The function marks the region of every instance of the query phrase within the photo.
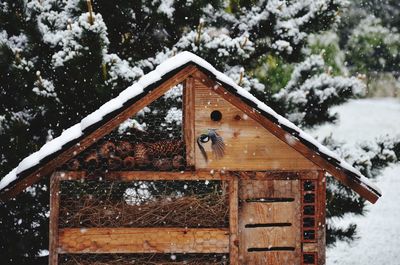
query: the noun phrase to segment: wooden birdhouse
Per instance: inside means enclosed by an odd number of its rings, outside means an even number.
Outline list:
[[[184,52],[167,60],[119,95],[45,145],[38,151],[25,159],[11,172],[0,181],[1,196],[3,200],[14,196],[42,178],[50,177],[50,230],[49,261],[50,265],[63,264],[167,264],[298,265],[325,264],[325,208],[326,176],[331,175],[373,203],[381,196],[381,192],[360,173],[287,120],[279,115],[202,59],[188,52]]]

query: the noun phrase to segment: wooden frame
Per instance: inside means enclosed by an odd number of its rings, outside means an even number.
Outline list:
[[[60,191],[60,174],[56,172],[51,175],[50,181],[50,206],[49,229],[49,265],[58,265],[58,251],[59,237],[58,226],[60,198],[59,199]]]
[[[229,192],[229,230],[230,238],[229,247],[230,261],[230,265],[239,265],[239,234],[238,236],[239,230],[238,210],[239,204],[238,185],[239,181],[237,176],[233,176],[228,182]]]
[[[315,214],[316,236],[315,240],[309,241],[302,241],[302,254],[315,254],[317,265],[325,264],[325,187],[325,176],[323,171],[288,172],[283,171],[247,172],[229,172],[222,174],[221,172],[197,171],[171,172],[129,171],[110,172],[99,175],[92,175],[82,171],[60,171],[53,174],[51,180],[51,198],[49,264],[53,265],[58,264],[58,255],[65,253],[167,253],[172,252],[177,253],[181,252],[188,253],[230,253],[230,265],[239,265],[239,178],[244,181],[259,180],[296,180],[300,182],[299,193],[303,194],[303,181],[310,180],[316,184],[314,192],[317,194],[315,204],[316,210]],[[217,180],[224,181],[228,184],[229,228],[165,228],[161,227],[153,228],[68,228],[58,229],[58,222],[60,181],[78,181],[82,179],[95,179],[99,177],[103,180],[116,181],[154,180],[175,180],[179,181],[190,180]],[[218,243],[207,243],[207,239],[199,245],[195,238],[204,238],[205,234],[210,238],[218,239]],[[165,242],[173,243],[174,248]],[[143,238],[149,238],[144,241]]]
[[[184,104],[183,105],[183,131],[184,139],[186,150],[186,158],[187,166],[191,167],[195,167],[195,127],[194,118],[195,120],[194,99],[195,94],[194,91],[194,79],[190,76],[184,81],[183,100]]]
[[[212,174],[208,171],[162,172],[134,171],[109,172],[101,175],[92,175],[82,171],[60,171],[53,174],[51,189],[52,198],[50,236],[51,243],[49,259],[51,265],[56,265],[58,261],[58,255],[65,253],[164,253],[172,252],[177,253],[181,252],[188,253],[230,253],[230,264],[239,265],[238,238],[238,177],[230,173],[223,174],[216,172]],[[60,181],[78,181],[82,179],[95,179],[100,177],[104,180],[115,181],[156,180],[175,180],[179,181],[190,180],[218,180],[226,182],[228,186],[229,220],[229,228],[224,228],[139,228],[69,228],[59,229],[58,225]],[[203,238],[213,238],[212,243],[207,244],[207,240],[200,244],[195,240]],[[149,240],[142,241],[149,235]],[[171,248],[171,241],[174,248]]]
[[[220,181],[233,179],[228,173],[224,174],[218,171],[211,174],[210,171],[189,171],[173,172],[169,172],[139,171],[111,171],[100,174],[100,173],[93,174],[83,171],[60,171],[58,173],[60,180],[69,180],[92,179],[97,179],[101,177],[103,180],[116,181],[124,181],[128,182],[131,181],[144,180],[142,181],[151,180],[222,180]]]
[[[324,171],[319,171],[318,186],[318,195],[319,199],[318,204],[318,211],[317,220],[318,224],[317,228],[318,248],[318,265],[324,265],[326,262],[326,175]]]
[[[270,120],[265,117],[260,113],[227,90],[218,82],[210,78],[204,73],[199,70],[193,73],[193,77],[201,82],[223,98],[235,106],[240,109],[274,135],[281,140],[286,143],[291,139],[290,146],[311,161],[323,169],[327,171],[344,184],[352,189],[366,199],[373,203],[375,203],[379,197],[373,193],[366,187],[349,178],[343,170],[332,164],[297,139]]]
[[[38,168],[28,175],[19,179],[14,185],[0,193],[0,199],[3,200],[13,197],[26,188],[39,180],[44,176],[51,174],[56,168],[65,163],[70,159],[84,150],[92,144],[117,127],[120,123],[133,115],[138,111],[152,102],[162,95],[170,88],[188,79],[185,84],[189,92],[185,94],[184,101],[189,104],[193,101],[193,97],[190,92],[193,83],[193,79],[197,79],[213,91],[245,113],[282,141],[286,143],[309,160],[328,172],[343,183],[372,203],[376,202],[379,196],[360,183],[356,180],[348,177],[344,169],[330,162],[316,151],[302,143],[301,141],[283,129],[244,101],[241,97],[230,92],[226,89],[218,82],[203,72],[194,63],[188,65],[166,80],[156,88],[152,89],[151,93],[147,93],[142,99],[121,112],[91,133],[86,136],[73,146],[65,150],[55,158]],[[189,144],[188,155],[189,166],[192,162],[193,155]],[[190,106],[185,111],[187,115],[192,116]],[[186,135],[187,143],[192,143],[193,139],[190,141]],[[193,128],[188,128],[188,136]]]
[[[24,177],[12,184],[10,189],[2,191],[0,195],[1,200],[14,196],[43,177],[52,173],[50,186],[49,265],[57,265],[60,253],[163,253],[167,252],[198,253],[230,253],[230,265],[237,265],[243,260],[241,242],[260,242],[260,245],[246,247],[246,252],[291,251],[291,259],[296,260],[302,254],[314,255],[316,259],[315,264],[325,265],[326,171],[371,202],[375,202],[380,194],[350,178],[345,168],[329,162],[329,157],[323,156],[301,139],[292,136],[289,129],[284,129],[259,108],[248,104],[246,100],[222,81],[218,81],[201,70],[199,66],[190,64],[182,69],[169,73],[170,77],[164,76],[161,84],[154,88],[150,87],[150,92],[141,94],[141,99],[120,112],[93,131],[76,140],[76,144],[60,151],[59,155],[53,159],[47,158],[29,173],[25,172]],[[178,181],[217,180],[228,184],[229,228],[167,228],[163,227],[151,228],[71,228],[59,229],[60,182],[68,180],[93,179],[99,178],[109,181],[161,181],[174,180]],[[183,136],[187,166],[184,172],[116,171],[109,171],[90,173],[83,171],[67,171],[53,172],[58,168],[113,130],[121,123],[167,92],[170,88],[180,83],[184,84],[183,97]],[[258,123],[256,127],[269,132],[268,136],[280,145],[280,140],[298,153],[295,154],[311,167],[302,167],[298,170],[289,170],[290,167],[277,166],[279,170],[265,166],[264,154],[260,156],[260,169],[256,168],[247,169],[241,166],[237,171],[224,172],[226,164],[221,166],[221,171],[207,170],[196,161],[196,129],[202,130],[201,121],[204,117],[197,115],[203,103],[196,109],[195,99],[203,98],[207,102],[210,91],[215,92],[219,100],[226,101],[234,106],[238,116],[249,117]],[[313,239],[303,239],[303,232],[307,230],[304,226],[303,211],[304,199],[297,197],[309,193],[314,195],[314,213],[307,216],[315,220],[311,229],[314,233]],[[258,215],[260,223],[247,222],[243,227],[241,210],[246,211],[247,215],[252,217]],[[265,246],[271,238],[279,243],[291,241],[290,246],[276,244],[274,251]],[[296,160],[286,154],[293,151],[285,146],[280,146],[285,159],[291,163]],[[249,198],[239,197],[244,194],[239,185],[249,183]],[[315,182],[315,189],[311,192],[303,190],[305,181]],[[298,193],[291,197],[279,196],[274,197],[276,193],[289,194],[298,188]],[[266,221],[269,211],[279,216]],[[242,237],[244,228],[255,232]],[[267,198],[262,203],[266,207],[257,207],[258,200]],[[203,94],[194,94],[197,87],[201,87]],[[257,206],[244,208],[244,201]],[[253,192],[265,198],[250,198]],[[268,254],[268,260],[275,264],[281,261],[272,261],[274,257]],[[301,213],[293,206],[299,201]],[[198,243],[195,239],[204,237],[208,238]],[[209,237],[218,243],[212,244],[207,241]],[[272,201],[280,207],[270,207]],[[285,190],[285,181],[291,182]],[[196,165],[204,170],[195,170]],[[264,235],[260,235],[260,231],[265,231]],[[227,169],[236,170],[235,166]],[[253,259],[250,263],[261,260]],[[286,219],[280,218],[286,215]]]
[[[70,159],[83,151],[91,145],[116,128],[119,124],[135,114],[152,102],[164,94],[172,87],[180,83],[197,70],[197,67],[193,65],[189,65],[175,74],[156,88],[150,93],[146,94],[142,99],[129,107],[81,140],[76,144],[64,151],[55,158],[39,168],[18,182],[8,190],[0,194],[0,199],[3,200],[15,196],[27,187],[40,180],[44,176],[51,174],[56,168],[65,163]]]

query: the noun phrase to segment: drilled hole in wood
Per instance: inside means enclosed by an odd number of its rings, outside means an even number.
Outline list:
[[[303,213],[305,215],[314,215],[315,213],[315,207],[311,205],[306,205],[308,206],[304,206]]]
[[[315,194],[310,193],[308,194],[304,194],[303,201],[304,199],[304,203],[314,203],[315,201]]]
[[[245,202],[262,202],[266,203],[277,202],[293,202],[294,200],[294,198],[252,198],[250,199],[246,199]]]
[[[263,224],[247,224],[246,223],[245,228],[256,228],[273,227],[287,227],[293,225],[290,223],[265,223]]]
[[[293,251],[296,249],[293,247],[269,247],[271,248],[266,247],[264,248],[248,248],[247,252],[257,252],[274,251]]]
[[[303,227],[314,227],[315,225],[315,219],[310,217],[306,217],[308,218],[303,218]]]
[[[312,181],[305,181],[303,185],[305,191],[314,191],[315,189],[315,183]]]
[[[222,118],[222,114],[219,110],[215,110],[211,112],[210,116],[211,120],[216,121],[220,121]]]
[[[313,230],[307,230],[303,231],[303,238],[306,240],[314,240],[315,238],[315,231]]]
[[[315,264],[315,256],[317,256],[313,253],[306,253],[308,254],[303,254],[303,263],[306,264]]]

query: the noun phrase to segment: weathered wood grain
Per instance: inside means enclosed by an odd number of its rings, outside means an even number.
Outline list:
[[[325,172],[319,171],[319,175],[317,191],[318,195],[317,196],[318,200],[317,213],[317,229],[318,249],[318,265],[326,265],[326,179]]]
[[[203,145],[208,155],[208,164],[197,146],[195,151],[196,163],[196,168],[214,169],[235,170],[297,170],[317,168],[317,166],[283,142],[267,130],[260,124],[241,110],[223,98],[197,79],[194,81],[195,93],[195,135],[196,137],[210,129],[217,129],[217,131],[223,138],[226,145],[226,155],[221,159],[215,159],[211,149],[211,144],[207,143]],[[212,111],[217,110],[222,113],[222,119],[219,121],[213,121],[210,117]]]
[[[90,228],[86,229],[78,228],[60,229],[59,240],[59,245],[60,253],[229,253],[229,229],[205,228],[186,229],[184,228]]]
[[[228,183],[229,187],[229,218],[230,240],[229,252],[230,254],[230,265],[239,265],[239,239],[238,232],[239,234],[238,206],[239,202],[238,201],[238,179],[235,175]]]
[[[195,166],[195,137],[194,124],[195,114],[194,103],[195,99],[194,86],[194,80],[192,77],[188,77],[184,82],[183,97],[183,132],[186,151],[186,160],[187,166]]]
[[[196,71],[193,75],[196,79],[210,89],[208,90],[214,92],[227,101],[239,109],[267,130],[289,146],[301,154],[320,168],[327,171],[344,184],[372,203],[375,203],[380,197],[366,187],[360,184],[356,181],[350,178],[343,169],[338,167],[331,163],[314,151],[302,143],[297,139],[293,137],[279,126],[270,120],[266,118],[260,113],[224,88],[214,80],[208,77],[207,75],[200,71]]]
[[[60,194],[60,179],[58,173],[54,173],[50,178],[50,206],[49,229],[49,265],[58,265],[58,228],[59,220]]]
[[[165,180],[191,180],[195,181],[200,180],[229,180],[233,177],[228,174],[223,174],[218,171],[213,172],[207,171],[200,171],[191,171],[169,172],[140,171],[112,171],[96,174],[89,174],[84,171],[60,171],[59,174],[61,180],[70,180],[93,179],[99,179],[111,181],[121,181],[128,182],[138,180],[148,181]]]
[[[239,198],[243,200],[252,199],[275,198],[290,198],[294,200],[298,198],[300,190],[299,191],[300,180],[240,180]]]
[[[239,212],[240,250],[241,264],[300,264],[301,248],[301,237],[300,221],[301,217],[300,208],[300,179],[290,179],[286,180],[278,179],[268,179],[262,180],[258,178],[254,180],[250,179],[241,179],[239,183],[239,197],[241,201]],[[290,199],[292,200],[282,201],[278,199]]]
[[[261,252],[252,252],[247,254],[246,260],[240,265],[276,265],[274,264],[281,265],[299,265],[300,263],[297,253],[292,251],[271,251],[269,252],[265,252],[261,254],[259,253]]]

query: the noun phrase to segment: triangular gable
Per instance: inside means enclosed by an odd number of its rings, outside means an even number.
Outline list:
[[[162,95],[170,88],[180,83],[190,76],[196,78],[208,86],[213,88],[216,93],[243,111],[282,141],[286,143],[314,163],[354,190],[368,200],[374,203],[381,195],[380,190],[359,172],[292,123],[278,114],[230,79],[201,58],[188,52],[182,52],[161,64],[153,71],[144,76],[136,83],[125,90],[117,97],[104,104],[96,111],[86,117],[79,123],[66,130],[63,134],[44,145],[39,151],[22,160],[18,167],[5,176],[0,182],[1,197],[5,198],[14,196],[26,188],[52,172],[59,166],[65,163],[71,158],[93,144],[93,139],[97,140],[109,133],[121,123],[155,100]]]

